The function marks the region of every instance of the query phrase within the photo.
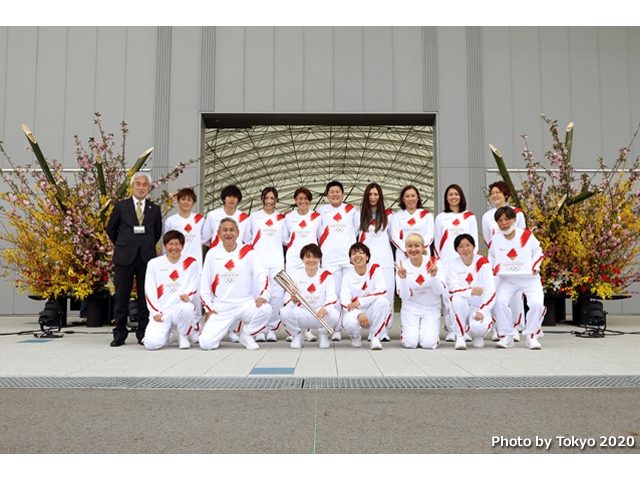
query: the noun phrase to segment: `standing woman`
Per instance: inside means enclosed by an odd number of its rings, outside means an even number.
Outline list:
[[[488,249],[490,249],[494,235],[500,231],[497,223],[494,218],[497,209],[508,205],[508,200],[511,196],[512,192],[507,182],[503,181],[498,181],[489,185],[490,198],[494,207],[485,213],[482,218],[482,230],[484,241]],[[515,342],[520,340],[519,334],[524,328],[524,312],[523,293],[520,296],[514,295],[511,300],[510,305],[514,327],[513,335]],[[516,215],[515,228],[526,229],[526,224],[523,212],[518,208],[514,208]],[[500,340],[494,330],[493,341]],[[496,284],[500,280],[496,278]]]
[[[256,254],[269,279],[271,293],[270,304],[273,308],[273,312],[267,324],[267,333],[266,340],[270,342],[277,342],[276,334],[280,326],[279,312],[283,305],[284,291],[272,278],[284,268],[283,241],[288,237],[287,228],[284,220],[285,216],[275,210],[278,199],[278,191],[273,187],[267,187],[260,193],[263,206],[262,210],[252,213],[249,218],[249,234]],[[261,332],[254,336],[256,341],[264,341],[265,334]]]
[[[380,337],[380,341],[389,341],[388,332],[391,328],[393,322],[394,288],[395,283],[394,262],[390,241],[390,233],[389,224],[392,214],[391,210],[385,209],[384,198],[381,186],[376,183],[370,183],[365,189],[361,205],[360,214],[359,241],[367,246],[371,253],[371,262],[379,265],[387,286],[386,296],[390,305],[390,311],[385,323],[385,330]]]
[[[466,200],[461,187],[454,183],[446,188],[444,196],[444,211],[437,215],[435,223],[435,235],[434,242],[436,254],[441,260],[445,268],[459,256],[454,247],[454,241],[457,236],[463,234],[470,234],[474,240],[474,245],[478,245],[478,238],[477,223],[475,215],[466,209]],[[445,308],[445,328],[447,332],[446,341],[455,341],[455,317],[447,294],[445,294],[444,302]],[[478,248],[473,248],[475,254]]]
[[[285,240],[285,244],[287,248],[286,255],[286,269],[288,273],[292,273],[296,269],[305,267],[300,257],[301,249],[309,244],[313,244],[318,245],[318,240],[321,233],[321,221],[320,214],[310,209],[310,205],[313,197],[309,189],[301,187],[294,191],[294,200],[297,208],[286,215],[285,222],[289,236]]]
[[[391,241],[396,246],[396,261],[407,259],[405,241],[410,234],[415,233],[419,234],[424,240],[424,246],[425,250],[432,243],[434,235],[434,222],[433,215],[427,210],[422,208],[422,202],[419,192],[416,187],[409,185],[402,189],[399,200],[399,205],[401,209],[392,216],[390,224]]]
[[[490,248],[492,238],[499,230],[498,225],[494,218],[495,213],[498,208],[508,205],[508,201],[512,194],[511,189],[506,181],[498,181],[489,185],[490,199],[494,207],[485,213],[482,218],[482,228],[483,238],[487,248]],[[516,228],[526,229],[526,224],[524,214],[519,208],[514,208],[516,215]]]

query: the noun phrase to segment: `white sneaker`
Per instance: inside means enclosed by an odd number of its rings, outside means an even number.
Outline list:
[[[227,340],[232,343],[238,343],[239,339],[239,336],[234,332],[229,332],[227,336]]]
[[[261,333],[256,334],[253,338],[255,342],[265,342],[265,334],[261,332]],[[242,332],[241,335],[242,337]],[[242,343],[241,341],[240,343]]]
[[[340,331],[334,331],[331,338],[332,341],[341,341],[342,338],[341,333]]]
[[[474,348],[481,348],[485,346],[484,338],[481,336],[477,336],[473,339],[472,344]]]
[[[455,350],[465,350],[467,349],[464,335],[459,337],[457,337],[455,343]]]
[[[329,340],[328,333],[325,333],[319,332],[319,348],[326,349],[330,348],[331,344]]]
[[[314,342],[317,341],[317,337],[310,331],[305,331],[304,336],[306,341],[310,342]]]
[[[275,331],[270,330],[267,335],[267,342],[277,342],[277,336]]]
[[[191,347],[191,343],[188,336],[180,334],[179,337],[179,349],[190,349]]]
[[[467,333],[465,333],[464,338],[465,342],[472,342],[472,340],[471,336]]]
[[[517,329],[517,328],[514,327],[513,332],[513,338],[515,342],[520,342],[520,334]]]
[[[239,337],[239,343],[243,345],[249,350],[256,350],[260,348],[256,341],[252,336],[242,331]]]
[[[446,343],[447,342],[455,342],[456,340],[456,334],[453,332],[448,332],[445,338]]]
[[[531,350],[541,350],[541,345],[537,338],[532,338],[531,339],[529,335],[527,335],[525,342],[527,348]]]
[[[383,342],[390,342],[390,338],[386,333],[380,336],[380,341]]]
[[[301,349],[304,342],[304,338],[302,333],[298,333],[297,335],[293,336],[293,338],[291,344],[291,348],[296,349]]]
[[[505,336],[497,342],[496,347],[499,348],[505,349],[509,348],[513,348],[515,346],[513,338],[510,336]]]
[[[379,338],[375,336],[372,336],[370,342],[370,346],[371,350],[382,350],[382,347],[381,342]]]
[[[193,331],[188,335],[189,341],[193,344],[198,344],[199,342],[199,331]]]
[[[497,342],[501,339],[500,338],[497,333],[497,332],[494,327],[494,329],[492,331],[492,342]]]
[[[287,336],[286,338],[286,342],[292,342],[293,338],[293,336]]]
[[[356,336],[358,337],[351,337],[351,346],[355,348],[359,348],[362,347],[362,340],[360,335]]]

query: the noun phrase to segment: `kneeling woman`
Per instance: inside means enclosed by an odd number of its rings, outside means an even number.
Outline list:
[[[353,347],[361,347],[361,328],[369,328],[370,338],[370,349],[375,350],[382,350],[380,338],[384,330],[390,306],[389,302],[385,295],[387,287],[380,266],[376,264],[367,265],[371,256],[369,248],[362,243],[358,242],[350,246],[349,253],[350,261],[354,268],[346,272],[342,279],[340,295],[343,311],[342,324],[345,331],[350,335]]]
[[[406,252],[409,262],[398,261],[396,265],[397,271],[396,283],[399,295],[402,300],[401,319],[401,342],[404,348],[415,348],[419,345],[423,348],[434,349],[438,347],[439,343],[441,308],[441,299],[445,291],[444,273],[439,260],[423,255],[424,245],[424,238],[418,234],[411,234],[405,240]]]
[[[324,320],[333,328],[338,324],[339,314],[336,305],[337,299],[333,276],[330,272],[319,267],[322,257],[322,252],[319,246],[315,244],[308,244],[301,249],[300,255],[304,268],[292,269],[289,274],[304,297],[316,311],[317,315]],[[292,336],[291,348],[301,348],[304,341],[302,330],[318,329],[320,341],[319,348],[330,348],[330,343],[327,331],[309,311],[299,305],[299,300],[286,292],[284,299],[284,306],[280,313],[280,317],[285,326],[287,333]]]
[[[449,299],[455,319],[454,330],[456,337],[455,350],[466,350],[465,335],[470,329],[474,335],[473,346],[479,348],[484,346],[484,337],[488,332],[492,325],[491,311],[496,297],[495,285],[491,266],[487,258],[474,253],[476,245],[473,236],[469,234],[461,234],[454,239],[454,247],[459,256],[446,266],[446,283],[450,295]]]

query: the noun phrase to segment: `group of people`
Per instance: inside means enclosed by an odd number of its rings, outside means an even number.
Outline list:
[[[261,191],[262,209],[249,215],[237,209],[243,195],[238,187],[230,185],[221,190],[222,206],[204,216],[192,212],[198,196],[188,187],[177,193],[179,211],[162,224],[159,208],[146,198],[152,181],[147,173],[138,173],[131,179],[132,197],[116,204],[106,230],[114,245],[116,293],[114,347],[124,344],[127,335],[126,316],[134,276],[138,283],[138,341],[151,351],[169,344],[177,329],[180,349],[197,342],[203,350],[217,349],[222,341],[238,342],[248,349],[258,349],[261,341],[278,341],[277,334],[283,324],[292,348],[301,348],[306,341],[319,340],[319,348],[329,348],[332,340],[341,340],[343,330],[354,347],[362,347],[362,329],[366,329],[371,350],[381,350],[392,326],[395,293],[402,299],[400,340],[403,347],[436,349],[440,343],[440,318],[444,312],[446,341],[455,342],[455,350],[466,350],[468,342],[480,348],[490,331],[499,348],[512,348],[523,330],[527,348],[539,349],[544,308],[539,269],[543,256],[537,238],[526,228],[523,213],[506,204],[512,192],[504,181],[490,184],[490,198],[495,207],[482,218],[482,233],[489,252],[488,258],[478,254],[478,228],[475,215],[466,209],[465,194],[457,184],[446,187],[443,212],[435,216],[423,207],[419,189],[410,185],[401,189],[397,213],[387,209],[381,186],[375,183],[367,185],[359,208],[344,202],[344,186],[337,180],[326,185],[327,203],[311,211],[312,192],[301,186],[292,196],[297,208],[283,213],[276,211],[278,191],[270,186]],[[295,287],[283,289],[275,277],[285,268]],[[161,236],[164,255],[156,257],[155,246]],[[524,317],[523,296],[527,296],[528,314]],[[209,248],[203,260],[203,245]]]

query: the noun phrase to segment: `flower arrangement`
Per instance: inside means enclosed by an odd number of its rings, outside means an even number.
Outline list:
[[[640,177],[640,159],[628,160],[630,145],[619,150],[618,157],[610,169],[600,157],[597,170],[592,176],[584,172],[578,179],[571,162],[573,123],[568,126],[565,141],[561,141],[557,123],[542,115],[542,119],[548,124],[553,140],[553,148],[545,154],[549,167],[535,160],[533,152],[528,148],[526,135],[522,135],[525,145],[522,155],[525,159],[527,174],[514,201],[523,210],[528,226],[539,240],[545,257],[540,269],[545,293],[568,294],[574,301],[580,296],[595,296],[605,299],[629,294],[628,287],[640,279],[640,264],[637,259],[640,249],[640,192],[636,191],[636,184]]]
[[[30,165],[19,167],[12,162],[0,142],[0,150],[12,168],[0,172],[7,188],[0,196],[9,205],[0,207],[3,228],[0,232],[0,239],[8,245],[0,259],[4,277],[15,271],[15,282],[19,292],[27,292],[31,295],[51,299],[68,295],[76,299],[82,299],[92,294],[114,292],[112,259],[113,245],[106,234],[105,226],[115,202],[130,196],[129,180],[134,173],[143,167],[152,150],[145,151],[130,169],[126,167],[125,148],[128,131],[127,124],[122,122],[120,128],[122,142],[117,152],[113,134],[104,133],[100,114],[96,113],[94,121],[100,133],[100,138],[89,138],[87,150],[75,135],[77,168],[71,176],[58,161],[45,159],[33,134],[23,125],[26,135],[41,168],[35,168]],[[151,187],[156,190],[177,178],[195,159],[175,167],[169,174],[158,179]],[[172,207],[172,196],[164,190],[157,201],[165,214]]]

